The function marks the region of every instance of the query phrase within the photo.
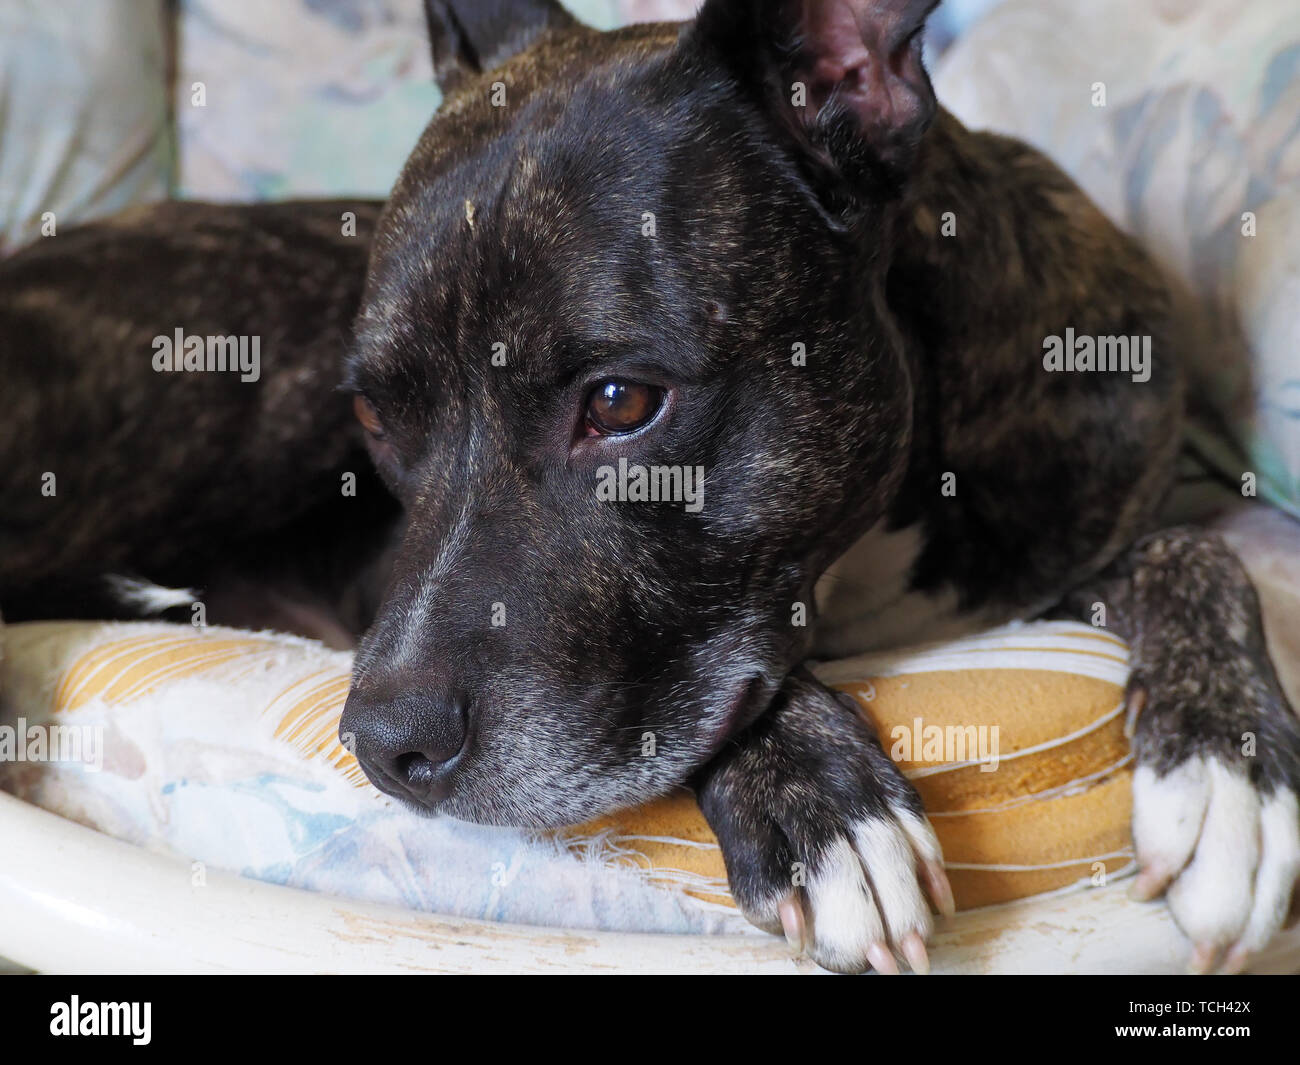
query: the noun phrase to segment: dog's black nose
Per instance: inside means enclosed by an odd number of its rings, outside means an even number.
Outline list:
[[[456,689],[441,691],[402,689],[384,685],[356,687],[350,692],[340,722],[340,737],[345,746],[352,750],[365,773],[378,788],[426,805],[441,800],[449,793],[451,773],[465,744],[468,728],[468,698]]]

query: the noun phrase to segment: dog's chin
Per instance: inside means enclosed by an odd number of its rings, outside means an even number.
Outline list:
[[[444,816],[460,821],[484,826],[539,831],[557,830],[581,824],[620,809],[637,805],[669,790],[665,788],[654,795],[630,794],[624,798],[611,797],[607,794],[593,794],[589,800],[577,797],[571,802],[558,807],[542,803],[500,805],[489,799],[485,802],[466,797],[453,796],[431,807],[414,807],[408,802],[403,803],[424,816]]]
[[[370,782],[397,805],[422,817],[433,818],[443,817],[478,825],[529,830],[553,830],[577,825],[609,813],[660,797],[686,778],[685,772],[663,782],[648,780],[642,775],[621,779],[612,774],[607,778],[595,777],[585,767],[576,767],[571,775],[573,783],[564,788],[565,801],[554,802],[554,791],[559,790],[553,780],[540,781],[534,790],[520,780],[528,775],[525,770],[471,772],[456,783],[445,797],[434,800],[422,799],[388,783]],[[503,779],[512,779],[516,782],[507,792],[500,786]]]

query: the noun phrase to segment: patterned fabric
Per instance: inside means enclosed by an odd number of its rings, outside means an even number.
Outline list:
[[[22,736],[26,759],[9,750],[0,761],[0,789],[121,839],[258,879],[433,912],[512,922],[665,932],[747,932],[729,896],[719,847],[691,797],[678,796],[551,836],[419,817],[375,792],[336,736],[351,666],[349,655],[290,637],[154,623],[108,624],[51,622],[9,626],[2,684],[10,707],[0,719],[0,746]],[[855,696],[927,803],[945,848],[955,895],[963,909],[1039,893],[1124,873],[1129,863],[1129,755],[1120,708],[1126,651],[1119,641],[1084,625],[1055,623],[1013,627],[936,648],[827,663],[818,669],[824,680]],[[930,751],[920,731],[981,725],[999,730]],[[63,736],[55,760],[35,754],[35,735],[52,756],[56,734]]]
[[[945,58],[935,77],[940,97],[965,123],[1022,137],[1046,150],[1115,218],[1191,284],[1213,315],[1213,333],[1195,356],[1198,390],[1229,430],[1226,441],[1201,426],[1195,439],[1235,485],[1247,471],[1258,476],[1260,494],[1300,517],[1300,8],[1293,4],[1229,4],[1216,0],[1099,0],[1083,6],[1072,0],[1011,0],[966,34]]]
[[[386,196],[441,97],[433,83],[422,3],[415,0],[182,0],[178,18],[179,49],[176,106],[180,152],[180,195],[187,198],[245,201],[313,196]],[[620,21],[612,0],[584,0],[570,5],[579,18],[606,28]],[[203,85],[204,105],[196,106],[195,84]]]
[[[43,215],[53,213],[56,236],[58,227],[109,214],[128,205],[165,198],[171,159],[171,143],[167,115],[164,0],[7,0],[0,4],[0,254],[42,235]]]
[[[176,110],[180,155],[179,195],[188,198],[246,201],[322,195],[385,196],[440,98],[433,84],[421,3],[404,0],[183,0],[178,13],[178,64]]]

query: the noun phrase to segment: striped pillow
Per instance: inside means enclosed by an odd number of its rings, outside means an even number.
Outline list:
[[[0,721],[29,757],[0,759],[0,788],[117,837],[279,883],[464,916],[629,930],[737,932],[746,928],[731,903],[719,849],[691,796],[685,793],[548,836],[421,818],[375,792],[336,735],[348,684],[351,656],[293,637],[151,623],[111,624],[53,622],[10,625],[3,683],[9,703]],[[1131,865],[1129,753],[1121,715],[1126,648],[1110,635],[1072,623],[1038,623],[1007,628],[932,648],[825,663],[815,670],[825,682],[852,695],[876,724],[886,748],[919,788],[942,842],[959,908],[972,908],[1083,883],[1100,883]],[[43,756],[29,740],[44,731]]]

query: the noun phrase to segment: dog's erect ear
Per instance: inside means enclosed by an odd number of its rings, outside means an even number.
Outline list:
[[[576,20],[555,0],[425,0],[425,10],[436,81],[444,92],[454,90],[463,79],[491,69],[526,48],[545,30],[565,28],[576,24]]]
[[[906,174],[921,138],[934,116],[937,104],[922,58],[922,33],[926,19],[939,0],[707,0],[696,20],[691,37],[721,60],[747,91],[754,94],[814,167],[824,170],[850,188],[897,184]]]

